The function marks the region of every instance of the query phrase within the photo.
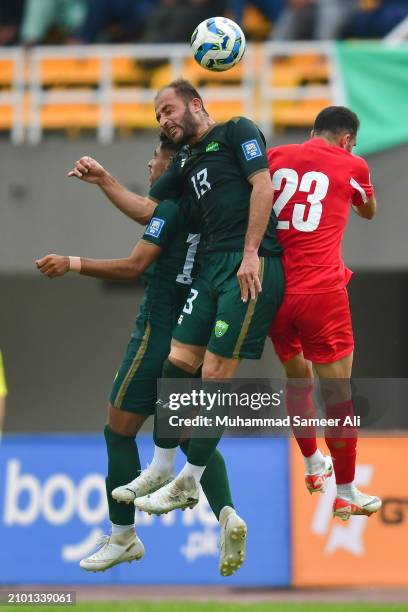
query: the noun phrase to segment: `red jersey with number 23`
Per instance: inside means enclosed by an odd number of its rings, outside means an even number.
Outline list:
[[[274,210],[278,220],[277,232],[279,240],[284,249],[283,260],[286,278],[286,294],[315,294],[338,290],[345,287],[352,273],[346,268],[342,259],[341,244],[351,204],[358,206],[366,202],[374,193],[367,164],[364,159],[352,154],[338,146],[334,146],[319,138],[313,138],[302,144],[286,145],[270,148],[267,153],[274,191]]]

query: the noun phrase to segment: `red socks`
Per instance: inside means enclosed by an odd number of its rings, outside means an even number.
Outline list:
[[[292,420],[295,415],[301,418],[314,418],[316,413],[312,397],[313,385],[306,387],[300,387],[292,385],[288,382],[286,386],[286,403],[287,411]],[[292,426],[293,433],[304,457],[309,457],[315,453],[317,449],[316,436],[316,429],[314,426],[308,427]]]
[[[355,417],[351,400],[345,402],[333,405],[326,405],[327,418],[340,419],[340,424],[336,427],[327,427],[325,431],[325,440],[332,456],[337,485],[344,484],[353,482],[355,474],[357,435],[357,428],[351,425],[343,425],[344,419],[348,416],[352,418]]]

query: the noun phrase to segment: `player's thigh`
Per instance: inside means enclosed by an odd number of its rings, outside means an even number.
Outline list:
[[[161,375],[163,363],[170,351],[171,331],[171,326],[160,326],[152,324],[148,319],[139,324],[137,336],[131,338],[123,360],[116,375],[109,398],[111,405],[118,409],[147,416],[154,413],[157,396],[157,380]]]
[[[175,328],[173,331],[173,339],[182,345],[197,347],[206,347],[210,336],[216,312],[216,298],[208,282],[197,277],[192,286],[190,293],[182,310]]]
[[[284,289],[284,275],[280,257],[260,257],[260,276],[262,290],[257,296],[255,300],[250,300],[246,303],[242,302],[240,289],[235,270],[233,275],[226,279],[219,294],[215,320],[208,345],[208,350],[216,355],[231,359],[259,359],[262,354],[266,337],[272,320],[276,314],[282,301]],[[237,258],[237,266],[239,267],[242,254],[235,254]]]
[[[346,288],[342,290],[321,294],[299,296],[299,313],[297,319],[297,323],[304,356],[315,364],[332,364],[352,355],[354,348],[354,342],[349,302]]]
[[[299,296],[295,296],[290,294],[285,294],[281,305],[273,320],[268,332],[269,337],[273,344],[276,354],[285,368],[287,376],[296,377],[300,370],[303,371],[304,364],[300,362],[304,359],[298,329],[296,324],[297,308],[297,303]]]

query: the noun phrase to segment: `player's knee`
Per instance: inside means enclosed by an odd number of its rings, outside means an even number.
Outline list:
[[[313,380],[313,368],[311,362],[304,358],[303,354],[300,354],[283,364],[285,369],[286,374],[288,378],[292,378]]]
[[[202,379],[220,379],[231,378],[235,371],[238,364],[238,360],[226,359],[220,357],[218,358],[214,358],[204,363],[202,371]]]
[[[147,417],[147,415],[133,413],[121,410],[109,404],[108,411],[108,422],[107,426],[115,433],[120,436],[131,437],[135,437]]]
[[[186,345],[176,344],[172,343],[169,359],[174,365],[191,373],[196,373],[202,365],[203,359],[203,355],[200,347],[190,347]]]

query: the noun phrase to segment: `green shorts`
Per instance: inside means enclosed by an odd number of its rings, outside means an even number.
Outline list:
[[[145,298],[141,304],[134,328],[122,362],[117,372],[112,388],[109,400],[112,405],[119,409],[140,414],[154,414],[157,397],[157,379],[161,377],[163,364],[169,353],[172,333],[189,291],[189,286],[175,283],[151,282],[147,288]]]
[[[246,303],[242,303],[240,288],[236,274],[241,264],[243,253],[239,252],[209,253],[202,260],[198,278],[194,281],[189,295],[179,318],[173,336],[178,341],[190,345],[205,346],[213,353],[223,357],[238,359],[242,358],[257,359],[261,357],[268,330],[282,300],[284,291],[284,273],[280,257],[261,257],[260,277],[262,289],[255,300],[250,300]]]

